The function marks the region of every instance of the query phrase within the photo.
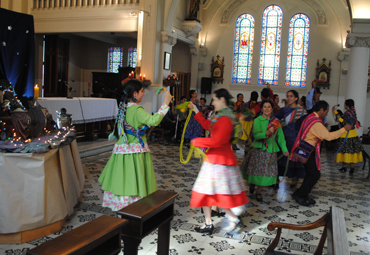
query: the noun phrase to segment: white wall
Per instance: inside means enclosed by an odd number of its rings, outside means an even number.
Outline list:
[[[178,40],[176,44],[172,47],[172,53],[171,72],[183,72],[187,73],[191,72],[191,58],[189,44],[187,44]]]

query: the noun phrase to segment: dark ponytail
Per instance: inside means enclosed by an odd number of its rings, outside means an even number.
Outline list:
[[[232,97],[233,98],[231,95],[226,89],[222,88],[220,89],[219,89],[215,91],[214,92],[215,96],[220,99],[223,97],[224,98],[225,98],[226,103],[228,107],[234,110],[234,105],[232,101]]]

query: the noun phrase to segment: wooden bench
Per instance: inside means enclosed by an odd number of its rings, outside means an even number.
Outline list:
[[[178,194],[174,192],[159,190],[118,211],[117,214],[123,218],[128,220],[128,224],[122,228],[122,239],[124,242],[124,254],[133,255],[138,254],[138,248],[142,239],[153,231],[158,228],[158,236],[157,255],[169,255],[169,249],[171,221],[173,219],[174,207],[174,202],[175,198]]]
[[[297,225],[284,223],[274,222],[270,223],[267,227],[269,231],[273,231],[276,228],[278,228],[277,234],[275,238],[271,243],[267,249],[264,255],[284,255],[289,254],[283,252],[277,251],[273,251],[278,245],[282,229],[299,230],[311,230],[320,227],[325,226],[317,248],[314,254],[318,255],[323,253],[324,244],[327,238],[327,255],[350,255],[348,244],[346,228],[344,214],[342,209],[332,206],[329,213],[325,214],[322,218],[313,223],[302,225]]]
[[[363,159],[364,161],[362,170],[363,169],[364,171],[366,163],[366,159],[368,159],[369,169],[368,174],[366,178],[369,179],[370,177],[370,145],[362,144],[363,148],[363,152],[362,150],[363,155]]]
[[[111,216],[104,215],[100,217],[66,233],[54,239],[44,243],[37,247],[26,252],[27,255],[48,255],[52,254],[65,255],[69,254],[74,255],[86,254],[89,255],[116,255],[120,253],[122,249],[121,244],[121,228],[127,224],[127,220],[124,220]]]

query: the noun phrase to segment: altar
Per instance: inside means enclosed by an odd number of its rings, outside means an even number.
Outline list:
[[[118,111],[117,103],[116,99],[99,98],[91,97],[75,97],[71,99],[59,97],[45,97],[43,98],[38,98],[38,102],[42,107],[47,108],[52,115],[54,120],[58,119],[57,118],[57,111],[60,111],[61,108],[65,108],[68,114],[72,114],[72,124],[90,123],[99,121],[115,119]]]
[[[71,144],[63,145],[57,149],[53,149],[45,153],[3,153],[0,158],[0,243],[23,243],[61,230],[67,217],[73,213],[74,207],[77,203],[83,189],[85,178],[76,140],[74,140]]]
[[[75,97],[71,99],[59,97],[44,97],[37,100],[42,107],[47,108],[50,114],[52,114],[54,121],[56,121],[58,116],[57,111],[59,112],[61,108],[65,108],[67,110],[67,114],[72,114],[72,124],[76,126],[76,130],[79,132],[79,136],[84,138],[80,140],[95,140],[99,137],[104,137],[106,129],[107,121],[115,119],[118,111],[117,100],[115,99],[88,97]]]

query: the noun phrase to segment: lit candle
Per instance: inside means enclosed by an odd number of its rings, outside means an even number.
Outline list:
[[[146,79],[145,75],[144,73],[143,77],[144,81]]]
[[[140,74],[139,77],[140,81],[142,78],[142,74]]]
[[[39,88],[37,84],[36,84],[34,88],[34,97],[36,100],[39,96]]]

